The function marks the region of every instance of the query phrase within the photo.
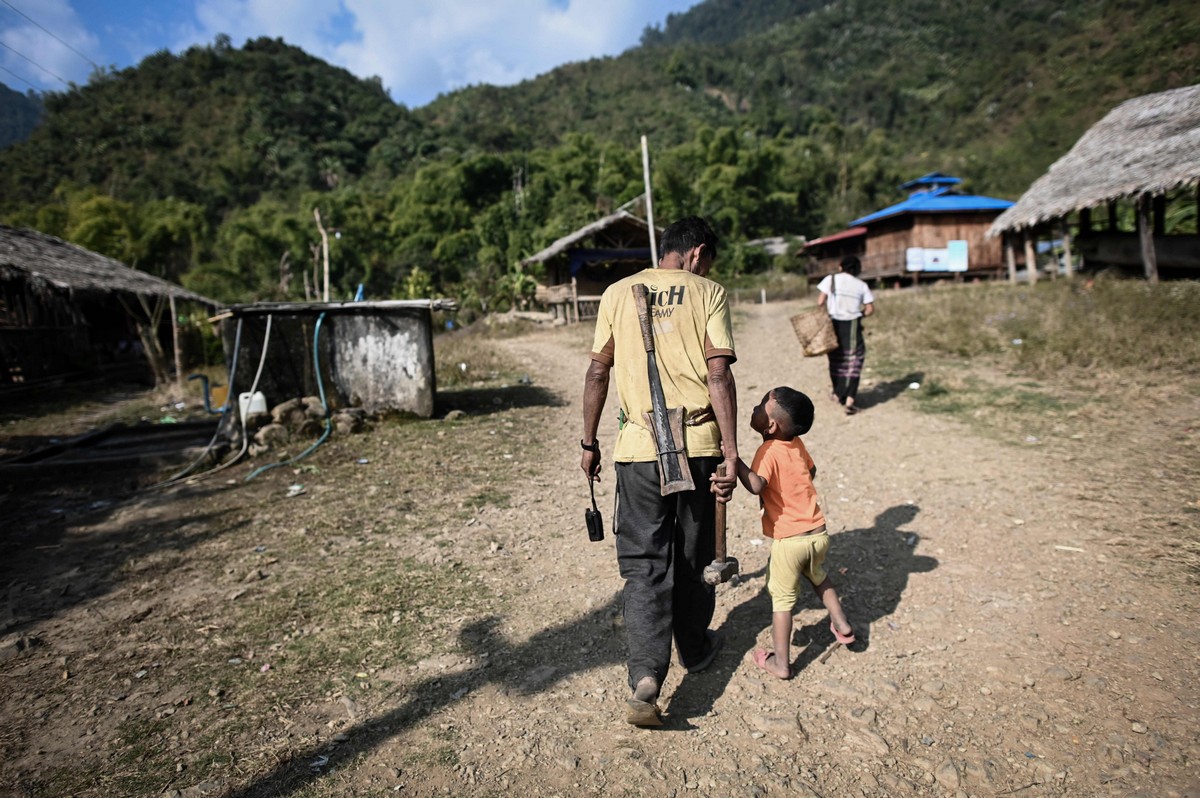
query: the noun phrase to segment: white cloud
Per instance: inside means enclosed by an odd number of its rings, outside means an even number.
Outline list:
[[[191,0],[39,0],[32,17],[98,63],[123,68],[162,48],[179,53],[194,45],[210,45],[218,34],[227,34],[236,48],[247,40],[264,36],[281,38],[315,56],[362,77],[379,76],[396,100],[414,107],[425,104],[443,92],[479,83],[508,85],[537,76],[561,64],[616,53],[636,44],[645,24],[661,23],[669,12],[683,11],[698,0]],[[0,40],[71,82],[85,83],[92,67],[70,49],[0,4]],[[4,48],[0,48],[0,64],[45,89],[64,88],[54,80]],[[0,73],[0,81],[16,83],[7,73]]]
[[[198,0],[195,12],[200,28],[188,43],[212,40],[218,32],[228,33],[236,46],[255,35],[277,36],[362,77],[379,76],[394,98],[411,106],[422,105],[443,92],[478,83],[507,85],[536,76],[560,64],[617,52],[636,43],[644,24],[661,21],[669,10],[681,10],[690,4],[681,0],[649,2],[634,0],[430,0],[391,2],[384,0],[342,0],[339,7],[327,0]],[[349,15],[336,27],[346,36],[339,42],[330,32],[341,15]],[[669,6],[655,17],[651,8]]]
[[[40,23],[39,27],[7,6],[0,6],[3,12],[3,28],[0,32],[0,40],[6,47],[0,47],[0,64],[22,79],[42,89],[61,91],[66,89],[59,79],[80,84],[85,83],[93,68],[88,59],[101,61],[95,54],[100,50],[96,37],[88,32],[67,0],[43,0],[36,5],[36,15],[28,15]],[[7,73],[2,74],[5,83],[21,91],[30,88]]]

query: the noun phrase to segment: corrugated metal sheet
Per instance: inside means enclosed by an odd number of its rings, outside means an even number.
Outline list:
[[[807,242],[806,247],[811,247],[859,236],[866,234],[867,230],[866,226],[860,226],[856,227],[852,227],[842,231]]]
[[[1014,205],[1011,201],[976,195],[953,194],[948,187],[931,191],[917,193],[899,203],[852,221],[851,225],[855,226],[868,225],[886,218],[904,214],[967,212],[978,212],[991,211],[999,213]]]

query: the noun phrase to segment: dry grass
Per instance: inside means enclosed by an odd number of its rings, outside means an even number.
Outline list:
[[[1000,284],[950,285],[882,294],[876,325],[882,334],[883,351],[928,353],[967,358],[994,358],[993,365],[1037,377],[1050,378],[1074,370],[1194,373],[1200,370],[1200,282],[1174,282],[1151,286],[1139,280],[1101,279],[1093,281],[1063,280],[1016,287]]]
[[[867,396],[876,390],[902,393],[924,411],[951,415],[984,434],[1014,445],[1038,447],[1064,463],[1064,477],[1081,479],[1095,495],[1132,508],[1121,520],[1124,539],[1137,542],[1139,556],[1169,563],[1194,580],[1200,577],[1200,460],[1194,456],[1200,437],[1197,410],[1200,405],[1200,282],[1176,282],[1150,286],[1137,280],[1055,281],[1034,286],[970,285],[880,293],[877,313],[869,325]],[[906,389],[912,381],[920,384],[919,390]]]

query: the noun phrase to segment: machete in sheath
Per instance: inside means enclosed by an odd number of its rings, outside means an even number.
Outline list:
[[[634,284],[632,288],[643,340],[647,354],[647,367],[652,405],[652,412],[644,414],[649,428],[654,436],[659,463],[660,483],[660,494],[665,496],[695,488],[684,449],[683,428],[683,407],[667,408],[656,360],[652,318],[649,312],[648,292],[645,284]]]

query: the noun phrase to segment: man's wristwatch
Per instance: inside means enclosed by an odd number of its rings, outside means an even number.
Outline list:
[[[598,454],[600,454],[600,447],[598,439],[589,444],[584,443],[581,438],[580,444],[582,449],[588,451]]]

